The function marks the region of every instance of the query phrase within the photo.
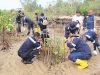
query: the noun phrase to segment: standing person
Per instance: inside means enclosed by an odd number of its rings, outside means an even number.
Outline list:
[[[72,49],[72,51],[68,57],[70,60],[74,62],[78,65],[79,65],[78,68],[80,69],[84,69],[88,67],[87,59],[88,61],[91,57],[91,51],[89,46],[87,46],[89,45],[85,43],[82,38],[76,37],[71,34],[70,38],[71,38],[72,41],[70,42],[67,41],[67,46],[68,46],[71,51]],[[74,47],[75,49],[76,50],[73,49]]]
[[[97,47],[100,53],[100,44],[99,43],[97,34],[93,31],[88,31],[83,34],[83,39],[85,42],[90,41],[92,42],[94,47],[93,54],[95,55],[99,54],[98,53],[96,50]]]
[[[87,29],[86,28],[87,23],[86,25],[87,19],[87,12],[84,12],[84,16],[83,23],[83,30]]]
[[[38,13],[35,13],[36,18],[36,22],[38,22],[38,15],[39,17]]]
[[[93,31],[95,26],[94,27],[95,20],[95,16],[93,10],[89,10],[88,13],[87,20],[86,25],[87,23],[87,30],[89,30]]]
[[[27,35],[29,35],[32,29],[32,33],[34,33],[34,32],[33,28],[34,29],[33,21],[28,17],[23,14],[25,13],[22,13],[23,19],[23,27],[26,22],[28,28],[28,32]]]
[[[34,36],[33,37],[29,37],[22,45],[18,51],[18,55],[22,58],[22,62],[25,64],[32,64],[33,61],[32,60],[39,52],[39,50],[41,47],[39,40],[41,38],[39,33],[34,33]]]
[[[17,27],[16,25],[17,35],[20,33],[21,33],[21,20],[22,16],[21,15],[21,11],[19,9],[18,14],[16,17],[16,19]]]
[[[83,17],[81,16],[81,12],[80,11],[76,11],[76,14],[73,16],[72,21],[78,22],[77,21],[80,23],[76,26],[80,29],[82,26],[81,26],[83,23]]]
[[[46,23],[47,22],[47,18],[45,17],[44,13],[41,13],[38,19],[38,24],[42,32],[44,28],[45,30],[47,27],[47,25],[43,23]]]
[[[35,13],[35,19],[36,17],[35,22],[34,32],[39,32],[40,34],[41,31],[39,26],[38,25],[38,20],[39,14],[37,13]]]

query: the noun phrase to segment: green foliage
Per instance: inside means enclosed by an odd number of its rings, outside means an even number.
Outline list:
[[[33,18],[31,19],[34,19],[34,14],[35,12],[39,13],[43,12],[47,15],[45,16],[48,16],[49,19],[52,19],[54,17],[60,15],[58,16],[63,15],[72,15],[77,11],[75,10],[79,10],[83,13],[81,14],[84,15],[82,14],[90,9],[94,9],[96,12],[100,12],[99,10],[100,10],[99,6],[100,8],[100,0],[94,0],[96,1],[92,0],[84,0],[84,1],[82,0],[70,1],[72,4],[65,2],[62,1],[64,0],[57,0],[56,4],[53,5],[49,4],[49,7],[47,9],[43,9],[42,7],[37,4],[37,0],[21,0],[25,11],[27,13],[25,14]],[[81,2],[83,1],[84,3]]]
[[[96,1],[90,0],[86,0],[84,4],[79,6],[81,8],[79,8],[82,13],[82,14],[87,11],[91,9],[94,10],[96,10],[94,11],[100,13],[100,7],[99,9],[100,5],[100,0],[94,0]]]
[[[10,13],[10,11],[7,11],[3,10],[5,11],[0,11],[0,30],[2,30],[3,26],[5,29],[6,27],[9,32],[10,30],[10,29],[12,26],[11,15],[9,15]]]

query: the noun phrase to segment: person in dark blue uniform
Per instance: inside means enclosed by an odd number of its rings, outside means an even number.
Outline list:
[[[21,20],[22,16],[21,15],[21,11],[19,9],[18,14],[16,17],[17,29],[16,27],[17,33],[17,34],[21,32]]]
[[[34,34],[34,25],[32,20],[28,17],[23,14],[25,13],[22,13],[23,19],[23,27],[25,23],[28,25],[28,31],[27,35],[29,35],[31,30],[32,30]]]
[[[83,23],[83,30],[87,29],[86,28],[87,22],[87,12],[84,12],[84,16]]]
[[[18,51],[18,55],[22,58],[22,62],[25,64],[30,64],[34,61],[31,60],[39,53],[39,49],[41,48],[40,42],[38,40],[41,38],[39,33],[34,33],[34,37],[30,37],[26,39],[26,40],[19,49]]]
[[[95,16],[93,12],[93,10],[89,10],[88,13],[86,25],[87,25],[87,30],[92,30],[93,31],[94,30],[94,26]]]
[[[42,32],[44,28],[45,29],[48,27],[45,25],[43,25],[43,21],[48,19],[47,18],[47,17],[44,16],[44,12],[43,14],[42,12],[38,18],[38,24]]]
[[[71,21],[73,22],[69,22],[66,27],[65,30],[65,38],[68,39],[70,33],[74,34],[78,34],[78,30],[77,26],[78,22]]]
[[[85,42],[90,41],[93,43],[94,49],[93,54],[97,55],[97,53],[96,49],[97,47],[100,53],[100,45],[98,40],[98,36],[97,36],[96,32],[92,31],[88,31],[84,33],[83,36],[84,41],[87,41]]]
[[[86,42],[84,42],[82,38],[73,36],[71,36],[69,37],[73,40],[70,42],[67,41],[67,46],[70,47],[68,48],[72,50],[72,51],[68,57],[69,59],[79,65],[81,66],[78,66],[78,68],[83,69],[88,67],[87,60],[89,60],[91,57],[91,52],[90,48]],[[74,47],[75,49],[76,50],[73,49]]]

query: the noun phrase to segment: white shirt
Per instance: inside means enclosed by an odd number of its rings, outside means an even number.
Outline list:
[[[80,16],[74,15],[72,19],[72,21],[79,21],[82,25],[83,21],[83,16]]]

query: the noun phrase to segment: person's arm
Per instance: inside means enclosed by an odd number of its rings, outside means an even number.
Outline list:
[[[70,27],[66,26],[65,31],[65,38],[68,39],[70,32],[69,28]]]
[[[87,38],[88,39],[93,43],[95,43],[95,40],[89,35],[85,35]]]
[[[16,23],[18,23],[18,16],[16,16]]]
[[[72,41],[72,42],[69,43],[68,41],[67,46],[70,48],[75,48],[77,43],[78,43],[78,38],[74,38]]]

